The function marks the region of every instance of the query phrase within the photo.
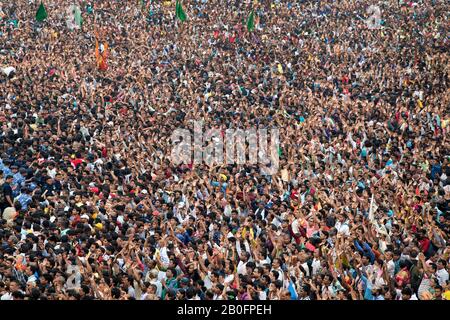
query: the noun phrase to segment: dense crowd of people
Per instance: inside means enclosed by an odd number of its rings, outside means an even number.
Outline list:
[[[43,0],[48,16],[43,22],[35,19],[40,1],[0,1],[0,183],[0,300],[63,300],[67,299],[152,300],[450,300],[449,264],[450,260],[450,184],[448,59],[449,5],[446,0],[420,1],[292,1],[186,0],[181,3],[188,18],[182,23],[175,15],[175,1],[95,1]],[[256,164],[173,164],[171,135],[177,128],[191,129],[195,120],[203,120],[204,126],[219,129],[280,128],[279,170],[269,176]],[[74,3],[81,7],[82,28],[68,28],[68,7]],[[96,39],[107,55],[101,69],[95,56]],[[370,4],[379,5],[381,15],[372,20],[367,10]],[[247,16],[254,9],[255,30],[247,31]]]

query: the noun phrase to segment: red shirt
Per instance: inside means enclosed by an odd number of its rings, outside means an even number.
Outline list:
[[[298,190],[293,190],[291,193],[290,198],[293,200],[297,200],[298,198]]]
[[[428,250],[430,246],[430,242],[431,243],[429,239],[428,238],[424,238],[420,240],[419,239],[419,244],[423,253],[425,254]]]
[[[78,158],[71,160],[72,167],[73,165],[75,169],[76,168],[84,161],[82,158],[81,158]]]
[[[94,193],[98,194],[99,192],[99,188],[95,187],[90,187],[89,190]]]
[[[120,109],[120,112],[122,116],[123,116],[127,115],[128,109],[125,107],[124,107]]]
[[[72,222],[71,223],[72,227],[75,227],[81,219],[79,215],[76,215]]]

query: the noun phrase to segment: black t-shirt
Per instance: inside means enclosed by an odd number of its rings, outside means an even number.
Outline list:
[[[46,190],[47,192],[46,196],[53,196],[54,194],[55,189],[56,189],[54,185],[53,184],[49,184],[45,183],[42,189],[43,194]]]
[[[9,207],[10,205],[10,204],[6,198],[8,195],[11,199],[11,201],[13,200],[12,193],[12,189],[9,183],[5,182],[2,187],[3,194],[1,198],[3,200],[0,200],[1,202],[2,207]]]
[[[4,196],[5,198],[5,203],[6,201],[6,196],[10,196],[10,197],[12,201],[12,194],[13,192],[11,187],[10,184],[5,182],[2,187],[3,189]]]

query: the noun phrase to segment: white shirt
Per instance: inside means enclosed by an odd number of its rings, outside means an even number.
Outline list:
[[[321,268],[322,268],[321,265],[320,259],[318,259],[314,258],[312,264],[312,274],[315,275],[319,272],[320,272]]]
[[[267,300],[267,296],[266,292],[262,290],[262,291],[259,292],[259,299],[262,300]]]
[[[307,262],[306,262],[301,265],[305,271],[306,272],[306,276],[309,276],[310,275],[309,268]],[[320,266],[320,261],[319,264]]]
[[[11,293],[5,293],[5,294],[1,296],[0,300],[4,301],[7,300],[13,300],[13,298]]]
[[[156,294],[159,298],[160,297],[162,296],[162,285],[160,281],[158,280],[152,280],[154,281],[150,281],[150,285],[151,284],[156,286]]]
[[[238,274],[246,275],[247,273],[246,266],[247,262],[244,263],[243,261],[239,261],[237,268],[237,274],[240,275]]]
[[[129,286],[127,290],[128,295],[133,298],[136,298],[135,289],[131,286]]]
[[[162,281],[163,279],[167,279],[166,272],[164,271],[158,271],[157,281],[158,279],[158,281]]]
[[[162,263],[164,267],[168,267],[170,261],[167,253],[167,249],[168,248],[164,247],[160,249],[160,258]]]
[[[231,283],[234,279],[234,274],[229,274],[231,275],[227,275],[224,279],[224,283]]]
[[[349,236],[350,234],[349,226],[348,226],[347,222],[342,223],[338,221],[337,223],[336,221],[335,228],[336,228],[338,233],[341,234],[345,234],[343,235]]]
[[[279,280],[283,282],[284,280],[284,273],[282,269],[281,268],[275,269],[273,268],[271,271],[275,270],[276,271],[279,273],[278,279],[276,280]]]
[[[292,224],[291,227],[294,234],[298,234],[299,232],[299,219],[295,219]]]
[[[322,292],[323,294],[326,290],[331,297],[335,297],[336,295],[336,294],[332,285],[330,285],[327,287],[323,285],[322,288]]]
[[[48,175],[53,179],[54,179],[57,173],[57,171],[54,167],[52,170],[47,170]]]
[[[393,260],[391,258],[391,260],[387,262],[387,270],[390,277],[393,278],[395,275],[395,264]]]
[[[213,285],[212,280],[211,282],[210,276],[211,272],[209,270],[208,273],[205,277],[204,280],[204,284],[207,289],[211,289]]]
[[[261,267],[265,264],[270,264],[271,262],[270,258],[268,256],[263,260],[256,261],[256,265],[257,267]]]
[[[223,296],[221,295],[214,294],[213,300],[224,300]]]
[[[419,286],[418,291],[418,296],[421,297],[423,293],[429,291],[429,290],[431,287],[431,280],[426,276],[428,275],[424,275],[424,276]]]
[[[30,276],[29,276],[27,280],[27,284],[29,282],[36,282],[37,280],[36,276],[34,274]]]
[[[263,209],[259,208],[255,211],[255,215],[256,215],[260,214],[263,220],[264,220],[266,215],[264,207]]]
[[[436,276],[438,279],[440,287],[441,286],[445,286],[447,281],[449,280],[449,274],[445,269],[441,269],[436,272]]]

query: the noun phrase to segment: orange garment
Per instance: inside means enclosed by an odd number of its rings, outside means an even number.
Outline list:
[[[374,254],[376,259],[379,259],[381,255],[381,252],[378,251],[374,249],[372,249],[372,250]]]

